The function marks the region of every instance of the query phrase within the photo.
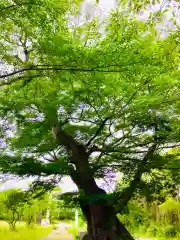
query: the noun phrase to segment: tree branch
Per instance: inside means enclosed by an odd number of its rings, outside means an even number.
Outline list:
[[[118,207],[117,212],[119,209],[121,211],[123,207],[127,205],[128,201],[130,200],[134,193],[140,181],[141,177],[144,172],[147,161],[151,158],[155,151],[157,147],[157,142],[155,142],[149,149],[143,159],[139,166],[139,167],[135,175],[133,180],[131,181],[130,186],[125,189],[122,194],[120,198],[121,198],[120,203],[120,209]]]
[[[12,72],[7,74],[1,75],[0,78],[1,79],[8,77],[13,76],[17,74],[22,73],[28,71],[35,71],[33,70],[40,71],[68,71],[85,72],[95,72],[112,73],[118,73],[128,69],[117,69],[105,70],[101,70],[97,68],[86,69],[81,68],[65,67],[66,68],[59,67],[62,65],[55,65],[47,67],[43,67],[43,65],[38,65],[36,66],[31,66],[27,68],[25,68],[15,71]]]
[[[54,137],[58,142],[59,144],[64,146],[69,150],[71,150],[77,147],[78,147],[79,144],[78,143],[72,136],[68,134],[55,124],[52,129],[52,133]]]
[[[37,5],[41,6],[41,5],[37,3],[31,3],[33,2],[29,3],[31,2],[27,3],[29,2],[20,4],[15,4],[5,7],[1,8],[0,11],[3,11],[9,9],[23,6],[28,5]]]
[[[130,150],[127,148],[123,147],[118,149],[110,148],[106,147],[108,148],[99,148],[97,147],[93,148],[94,147],[90,148],[91,153],[92,152],[96,152],[111,153],[127,153],[131,154],[135,153],[133,154],[140,153],[145,153],[148,151],[144,150],[133,150],[135,151]]]
[[[86,146],[89,146],[93,140],[97,137],[105,125],[106,123],[112,116],[108,116],[110,117],[107,117],[103,120],[101,124],[97,130],[95,134],[86,144]]]
[[[64,131],[63,132],[62,128],[56,125],[54,125],[52,129],[52,133],[54,137],[58,143],[66,148],[68,152],[69,156],[70,163],[71,163],[75,164],[77,171],[77,172],[83,176],[86,174],[90,171],[89,162],[88,163],[89,154],[86,150],[86,147],[83,145],[79,143],[70,135]],[[90,173],[89,174],[90,176]]]

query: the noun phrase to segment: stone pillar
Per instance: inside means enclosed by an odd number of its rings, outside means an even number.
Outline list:
[[[79,232],[79,235],[78,233],[80,240],[91,240],[91,239],[88,234],[87,232]]]

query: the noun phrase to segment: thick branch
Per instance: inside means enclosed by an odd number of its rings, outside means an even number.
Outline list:
[[[120,198],[121,198],[120,204],[120,209],[116,209],[119,210],[117,211],[122,210],[122,207],[126,206],[129,200],[130,200],[134,193],[140,181],[142,175],[146,169],[145,168],[147,161],[151,158],[155,151],[157,146],[157,143],[154,143],[149,149],[143,159],[135,175],[133,180],[131,181],[130,186],[125,189]]]
[[[68,149],[69,150],[76,151],[76,147],[77,148],[79,147],[79,143],[70,135],[64,131],[62,131],[64,130],[56,125],[54,125],[52,129],[52,133],[54,137],[60,145],[62,145]],[[82,147],[83,149],[83,146]],[[85,148],[84,149],[85,151]]]
[[[36,65],[38,66],[33,66],[26,68],[11,72],[12,73],[5,74],[1,76],[0,75],[0,79],[2,79],[8,77],[13,76],[17,74],[29,71],[35,71],[33,70],[40,71],[68,71],[85,72],[95,72],[112,73],[116,73],[121,72],[128,69],[111,69],[107,70],[95,68],[88,69],[82,68],[64,67],[64,68],[60,66],[62,65],[56,66],[57,65],[44,67],[42,66],[40,66]]]
[[[52,133],[53,135],[59,144],[64,146],[69,152],[69,156],[70,162],[74,164],[76,168],[76,169],[71,168],[71,165],[69,169],[70,171],[70,175],[72,179],[77,185],[79,189],[83,189],[87,194],[94,194],[99,192],[100,190],[97,186],[90,168],[88,160],[90,154],[86,152],[86,150],[85,146],[80,144],[71,136],[64,131],[59,127],[56,125],[53,126]]]
[[[86,149],[84,145],[80,144],[70,135],[64,131],[63,130],[62,128],[56,125],[54,125],[54,127],[52,129],[52,133],[54,137],[58,143],[66,148],[69,154],[69,158],[71,163],[75,164],[77,171],[78,172],[82,174],[82,175],[87,174],[88,171],[90,171],[88,159],[89,155],[86,151]]]

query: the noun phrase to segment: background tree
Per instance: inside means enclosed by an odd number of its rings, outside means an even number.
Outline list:
[[[30,199],[25,203],[23,211],[23,218],[26,222],[29,228],[30,227],[31,227],[37,223],[37,220],[40,214],[42,214],[42,217],[45,218],[46,218],[46,214],[48,207],[49,209],[51,205],[50,201],[47,196],[45,196],[41,199],[38,198],[34,199]]]
[[[60,2],[55,0],[37,1],[9,5],[9,1],[4,0],[1,6],[1,22],[2,50],[0,54],[2,63],[0,105],[0,109],[2,136],[2,150],[0,164],[2,173],[12,173],[21,176],[51,176],[54,183],[62,176],[69,175],[80,190],[80,205],[88,224],[88,231],[92,238],[101,239],[133,239],[125,228],[118,220],[116,215],[128,202],[141,182],[142,175],[155,169],[167,168],[167,159],[160,154],[163,149],[178,145],[180,136],[179,117],[179,29],[174,18],[172,27],[167,38],[162,38],[160,33],[157,29],[158,24],[163,24],[163,11],[159,10],[149,16],[147,22],[140,21],[135,17],[139,9],[138,1],[131,6],[125,5],[111,13],[105,25],[100,24],[95,18],[90,22],[83,22],[82,26],[73,29],[69,27],[69,16],[77,14],[80,2],[69,5],[69,1]],[[122,188],[118,194],[107,195],[96,183],[95,179],[109,176],[116,171],[122,172],[132,180],[126,188]],[[53,127],[54,141],[51,131]],[[86,42],[83,41],[86,36]]]
[[[0,195],[0,210],[1,218],[8,223],[11,230],[16,230],[16,223],[21,220],[22,216],[23,216],[24,198],[24,194],[22,191],[16,190],[7,190],[9,191],[1,192]]]
[[[167,161],[166,169],[164,166],[163,170],[159,170],[155,169],[149,173],[144,174],[138,187],[135,192],[133,197],[126,207],[124,208],[118,216],[128,229],[129,230],[137,235],[146,235],[150,237],[179,237],[179,176],[178,172],[179,152],[179,148],[173,148],[164,155]],[[117,185],[116,191],[118,192],[119,188],[125,188],[129,184],[130,180],[124,176]]]

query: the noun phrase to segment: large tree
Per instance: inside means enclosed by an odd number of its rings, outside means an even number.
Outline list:
[[[50,176],[54,179],[66,175],[70,176],[80,191],[80,205],[88,223],[88,231],[92,239],[133,239],[126,229],[118,220],[116,216],[131,198],[134,192],[139,185],[143,174],[154,169],[167,168],[169,160],[159,153],[164,149],[172,145],[178,145],[180,137],[179,116],[180,109],[179,100],[179,30],[174,20],[173,27],[166,38],[162,38],[161,32],[157,26],[162,25],[163,16],[161,11],[151,14],[146,22],[136,20],[137,8],[133,5],[126,9],[126,4],[112,12],[104,24],[97,18],[86,21],[82,19],[76,27],[75,24],[78,13],[78,7],[81,1],[73,1],[43,0],[14,1],[4,0],[0,5],[1,35],[1,82],[0,97],[1,135],[1,155],[0,162],[1,172],[17,174],[21,176]],[[107,195],[105,191],[97,185],[95,179],[106,176],[115,171],[119,171],[131,180],[128,186],[117,194]]]

